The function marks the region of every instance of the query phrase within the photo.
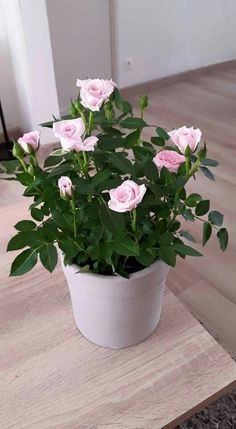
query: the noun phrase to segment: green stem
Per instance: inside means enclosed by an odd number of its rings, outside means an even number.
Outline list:
[[[131,212],[131,221],[132,229],[135,235],[136,232],[136,230],[137,214],[136,209],[133,209]]]
[[[77,236],[77,232],[76,217],[76,211],[75,202],[73,198],[71,201],[70,199],[71,210],[72,208],[73,220],[73,224],[74,234],[74,238],[78,237]]]
[[[186,174],[187,177],[189,175],[190,161],[189,156],[186,156],[185,159]]]
[[[88,136],[92,135],[91,134],[92,127],[93,123],[94,115],[92,111],[90,111],[89,118],[88,130],[87,131]]]
[[[85,128],[87,126],[87,122],[84,114],[81,108],[77,105],[76,107],[79,112],[80,115],[85,125]]]
[[[24,160],[20,158],[18,158],[18,159],[22,166],[25,172],[28,172],[27,166]]]

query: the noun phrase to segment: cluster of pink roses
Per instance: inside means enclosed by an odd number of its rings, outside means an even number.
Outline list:
[[[195,151],[201,139],[202,134],[200,130],[184,126],[168,133],[171,139],[178,149],[180,153],[173,150],[162,150],[154,156],[153,161],[158,168],[166,167],[171,172],[176,173],[181,164],[185,162],[185,153],[187,146],[191,152]],[[90,136],[86,138],[86,129],[85,124],[81,117],[76,119],[59,121],[54,122],[53,129],[55,137],[60,140],[62,148],[66,151],[73,151],[77,152],[84,151],[94,151],[98,138],[94,136]],[[92,111],[99,111],[103,104],[107,102],[116,85],[112,80],[96,79],[89,79],[85,80],[77,80],[77,86],[80,87],[80,94],[81,104],[86,108]],[[117,188],[109,190],[110,198],[108,205],[110,209],[119,212],[124,212],[133,210],[142,200],[146,191],[146,187],[144,184],[140,185],[131,180],[126,180]],[[39,131],[33,131],[22,135],[24,136],[17,141],[27,155],[37,150],[39,146]],[[74,188],[70,178],[66,176],[62,176],[58,181],[58,185],[62,198],[73,199],[73,192]]]

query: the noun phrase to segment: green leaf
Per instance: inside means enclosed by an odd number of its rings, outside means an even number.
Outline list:
[[[53,123],[56,121],[47,121],[49,122],[45,122],[40,124],[39,125],[43,127],[52,128],[53,127]]]
[[[106,229],[112,233],[118,234],[118,235],[122,234],[125,224],[124,215],[121,213],[117,213],[109,209],[106,203],[102,203],[99,208],[99,214],[101,223]]]
[[[37,262],[37,253],[32,249],[27,249],[17,256],[13,262],[11,268],[10,276],[19,276],[24,274],[31,270],[36,264]]]
[[[158,136],[165,140],[169,140],[170,136],[168,134],[163,128],[159,127],[156,128],[156,134],[157,132]]]
[[[205,245],[210,238],[212,233],[212,227],[210,223],[206,222],[204,222],[203,227],[203,237],[202,235],[203,246]]]
[[[92,181],[94,185],[95,186],[99,185],[99,184],[104,182],[111,177],[111,173],[110,170],[106,169],[102,170],[97,173],[92,177]]]
[[[192,234],[189,231],[181,230],[179,231],[180,235],[181,236],[188,240],[192,242],[196,242],[196,240]]]
[[[71,164],[65,163],[67,164],[62,164],[56,167],[52,170],[50,172],[48,176],[48,178],[51,178],[56,176],[60,176],[64,174],[64,173],[68,173],[72,168]]]
[[[143,119],[140,118],[130,117],[131,118],[127,118],[122,121],[121,124],[122,127],[128,129],[133,129],[142,128],[148,125],[146,123]]]
[[[131,239],[127,237],[122,237],[114,243],[114,250],[119,254],[125,256],[138,256],[139,254],[139,249],[136,243]]]
[[[131,113],[132,111],[132,107],[130,103],[128,101],[124,100],[120,93],[120,92],[116,87],[114,91],[115,100],[115,104],[118,110],[119,110],[125,113]]]
[[[156,182],[158,180],[159,176],[158,168],[156,166],[152,160],[150,160],[146,162],[145,167],[145,172],[147,179],[148,179],[153,182]]]
[[[44,216],[43,212],[39,209],[37,208],[33,208],[31,211],[31,216],[37,221],[41,221],[43,220]]]
[[[127,149],[131,148],[138,143],[140,136],[140,130],[138,129],[134,131],[126,136],[125,142],[125,146]]]
[[[218,211],[211,211],[208,216],[208,218],[211,223],[215,225],[220,226],[223,224],[224,216],[223,214]]]
[[[57,165],[62,162],[64,157],[62,156],[58,157],[60,156],[50,156],[48,157],[47,157],[44,163],[44,167],[49,167]]]
[[[228,239],[229,241],[228,233],[226,229],[227,228],[221,228],[217,233],[217,237],[219,241],[221,250],[224,251],[225,251],[228,245]]]
[[[143,265],[148,267],[149,266],[153,263],[154,259],[153,255],[147,249],[143,251],[142,251],[140,255],[138,256],[136,256],[136,260]]]
[[[52,272],[56,266],[58,257],[57,256],[57,251],[55,246],[51,243],[47,243],[40,251],[40,260],[43,266],[50,272]]]
[[[17,174],[17,179],[22,185],[27,186],[28,186],[32,184],[34,180],[33,178],[29,173],[23,172],[24,173]]]
[[[12,160],[8,161],[2,161],[1,164],[4,168],[5,169],[7,174],[11,174],[15,172],[18,168],[20,165],[19,161],[17,160]]]
[[[219,162],[215,160],[207,158],[203,160],[202,160],[201,164],[205,166],[216,167],[219,165]]]
[[[208,200],[203,200],[199,202],[196,207],[195,212],[197,216],[202,216],[206,214],[209,210],[210,206],[210,201]]]
[[[202,166],[204,167],[200,166],[200,169],[203,174],[209,179],[213,181],[215,180],[214,176],[210,170],[206,167]]]
[[[174,243],[174,246],[175,250],[183,255],[196,256],[203,256],[200,252],[190,246],[184,245],[185,244]]]
[[[159,240],[158,240],[160,244],[161,247],[165,247],[170,245],[172,243],[173,239],[174,238],[172,233],[167,231],[167,232],[163,233],[165,234],[160,235]]]
[[[11,239],[8,244],[7,249],[7,251],[12,251],[21,249],[27,246],[27,241],[25,233],[21,232],[18,233],[18,234],[11,238]]]
[[[124,173],[128,173],[134,175],[134,169],[133,165],[129,159],[125,158],[125,156],[120,153],[109,153],[108,157],[110,161],[113,165],[115,167],[119,170]]]
[[[196,205],[199,200],[200,202],[202,198],[200,194],[194,193],[193,193],[189,195],[186,200],[185,203],[187,206],[192,207],[196,206]]]
[[[160,249],[160,258],[168,265],[172,267],[175,267],[176,263],[176,253],[173,246],[168,246]]]
[[[192,209],[186,209],[184,213],[183,214],[184,218],[188,221],[192,221],[190,222],[194,221],[194,216],[191,210]]]
[[[19,231],[29,231],[35,229],[37,227],[36,223],[30,220],[24,220],[19,222],[13,227]]]
[[[151,141],[154,145],[161,146],[161,147],[165,146],[165,139],[161,137],[151,137]]]
[[[83,246],[78,244],[70,239],[60,240],[59,243],[58,242],[60,248],[63,252],[68,258],[73,259],[80,251],[84,251]]]

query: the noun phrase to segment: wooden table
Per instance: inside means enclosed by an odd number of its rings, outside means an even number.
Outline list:
[[[142,343],[136,346],[118,351],[101,348],[89,342],[81,336],[74,324],[68,292],[64,278],[59,266],[51,276],[39,266],[23,278],[8,279],[7,274],[9,256],[6,256],[0,291],[1,341],[0,424],[0,429],[44,429],[48,428],[65,429],[147,429],[172,428],[232,388],[236,379],[236,364],[170,291],[166,293],[161,321],[154,334]]]

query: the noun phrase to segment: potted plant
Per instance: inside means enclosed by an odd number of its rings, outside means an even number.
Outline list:
[[[144,118],[144,111],[148,104],[147,95],[139,98],[140,115],[135,115],[131,105],[123,99],[120,92],[111,80],[88,79],[84,81],[78,80],[79,95],[71,104],[70,115],[41,125],[52,127],[56,138],[60,141],[61,147],[53,151],[46,159],[43,167],[39,166],[37,155],[40,136],[38,130],[28,133],[14,143],[13,154],[17,160],[2,164],[3,179],[10,173],[10,180],[16,180],[26,187],[23,195],[30,198],[30,211],[32,220],[21,220],[15,226],[17,233],[9,242],[7,251],[22,250],[11,265],[11,276],[23,275],[32,269],[39,259],[44,267],[51,273],[56,266],[58,249],[63,269],[69,286],[75,320],[80,331],[90,340],[100,345],[115,348],[120,348],[140,342],[154,331],[160,317],[163,291],[169,268],[175,266],[177,257],[201,256],[200,252],[185,243],[185,239],[195,241],[193,236],[181,227],[181,220],[193,222],[197,219],[202,221],[203,230],[202,239],[204,246],[215,229],[222,251],[226,249],[228,241],[228,232],[223,226],[223,215],[217,211],[210,211],[210,202],[197,193],[187,194],[185,187],[188,181],[195,179],[199,171],[212,181],[214,177],[208,167],[216,167],[218,162],[208,158],[206,144],[201,142],[202,134],[199,129],[183,127],[168,132],[159,126],[147,124]],[[149,126],[154,133],[150,141],[144,141],[142,130]]]

